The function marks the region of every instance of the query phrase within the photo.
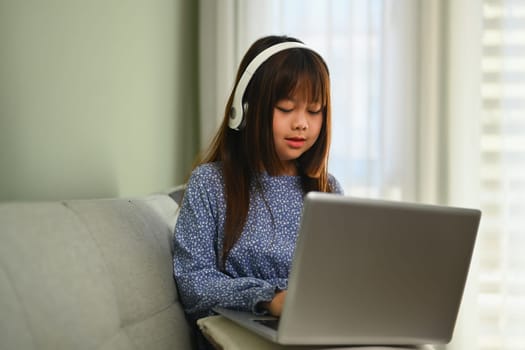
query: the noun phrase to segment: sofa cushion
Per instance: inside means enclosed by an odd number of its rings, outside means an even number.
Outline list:
[[[156,195],[140,199],[87,200],[41,203],[0,203],[0,221],[1,233],[0,258],[0,348],[49,349],[191,349],[190,332],[177,296],[172,274],[171,237],[178,207],[168,195]]]

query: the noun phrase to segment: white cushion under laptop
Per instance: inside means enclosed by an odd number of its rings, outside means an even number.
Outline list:
[[[298,239],[289,280],[288,292],[280,320],[268,316],[259,317],[250,313],[217,308],[216,312],[274,342],[284,345],[405,345],[444,344],[451,340],[471,260],[481,214],[480,210],[390,201],[359,199],[340,195],[311,192],[305,198]]]

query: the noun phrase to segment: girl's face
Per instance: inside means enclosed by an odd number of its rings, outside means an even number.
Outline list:
[[[283,163],[286,175],[297,175],[297,170],[295,164],[295,160],[314,145],[319,135],[323,121],[322,104],[315,102],[308,102],[303,99],[294,96],[286,99],[279,100],[273,110],[273,138],[276,151],[279,158]]]

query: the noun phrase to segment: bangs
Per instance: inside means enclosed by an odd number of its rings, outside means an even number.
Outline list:
[[[282,62],[282,65],[276,71],[277,73],[273,84],[276,88],[273,104],[275,104],[280,100],[295,97],[302,99],[308,103],[320,103],[324,108],[329,100],[329,81],[328,72],[323,61],[313,53],[301,51],[297,52],[290,52]]]

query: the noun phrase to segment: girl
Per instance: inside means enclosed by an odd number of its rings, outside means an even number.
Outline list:
[[[297,235],[304,195],[309,191],[342,192],[340,185],[327,171],[330,138],[331,116],[329,74],[326,64],[320,56],[296,39],[282,36],[269,36],[257,40],[248,50],[239,67],[235,87],[228,101],[223,122],[202,162],[193,171],[188,182],[175,231],[174,273],[183,305],[191,321],[212,314],[212,308],[216,306],[279,316],[285,299],[289,272]]]

